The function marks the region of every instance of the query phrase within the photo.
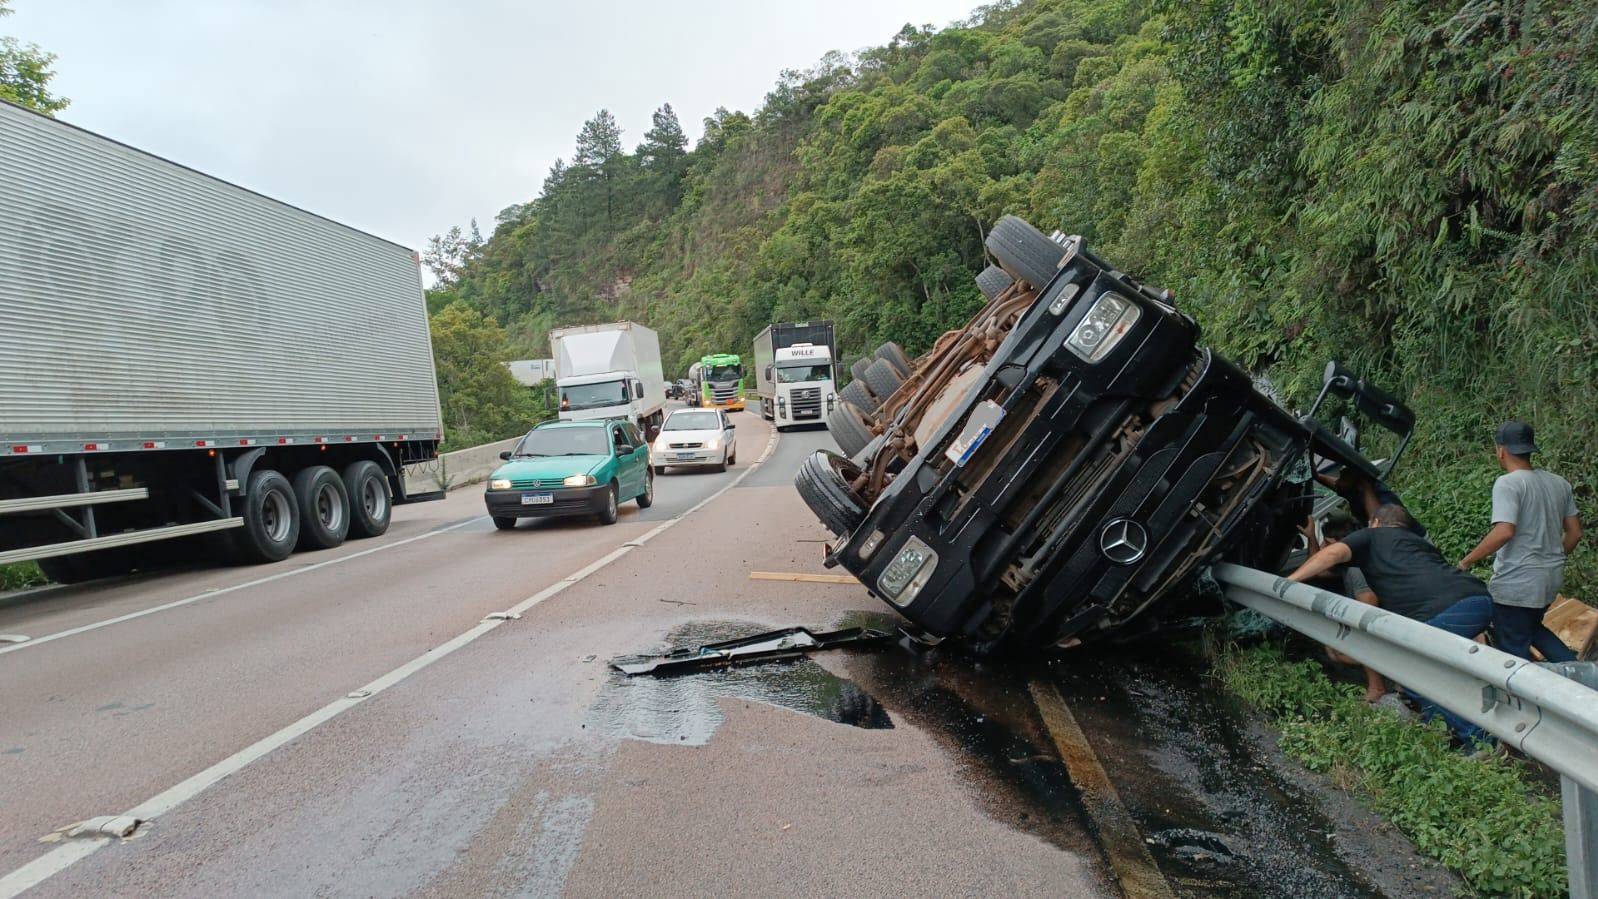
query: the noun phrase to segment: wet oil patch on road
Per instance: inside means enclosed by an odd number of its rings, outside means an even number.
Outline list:
[[[1335,846],[1336,825],[1323,816],[1315,799],[1279,777],[1246,737],[1247,719],[1207,676],[1198,654],[1169,648],[1147,655],[1124,653],[1074,656],[1053,665],[1053,676],[1108,769],[1163,872],[1179,896],[1366,897],[1384,894],[1344,860]],[[1406,895],[1412,885],[1399,885]]]
[[[759,702],[851,726],[876,729],[893,727],[892,717],[876,699],[851,680],[837,676],[808,658],[675,675],[630,677],[613,671],[588,714],[586,728],[603,735],[674,745],[704,745],[724,720],[718,700],[733,699]],[[767,626],[735,621],[699,621],[672,630],[664,641],[668,647],[693,646],[738,638],[770,630]]]

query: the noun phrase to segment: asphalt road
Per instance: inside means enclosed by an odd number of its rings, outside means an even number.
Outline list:
[[[542,524],[496,533],[470,487],[439,503],[403,508],[387,537],[265,568],[196,570],[53,591],[0,605],[0,633],[25,633],[38,641],[0,655],[0,897],[31,884],[30,894],[385,896],[694,894],[1114,896],[1127,863],[1100,842],[1102,796],[1089,803],[1061,758],[1095,749],[1069,746],[1033,703],[1040,677],[1061,687],[1126,798],[1117,814],[1142,831],[1185,895],[1370,895],[1328,847],[1277,838],[1288,819],[1330,833],[1298,796],[1269,791],[1249,749],[1232,747],[1230,793],[1205,788],[1212,754],[1170,724],[1175,716],[1218,728],[1190,677],[1073,678],[899,647],[829,653],[801,661],[669,678],[624,678],[606,664],[628,656],[798,624],[821,628],[863,623],[892,629],[884,607],[856,584],[750,579],[751,571],[820,574],[825,535],[790,485],[800,460],[831,441],[824,432],[787,432],[753,473],[772,430],[752,414],[736,415],[741,464],[726,474],[669,474],[657,483],[657,506],[642,514],[628,504],[618,525]],[[62,837],[57,830],[95,816],[131,813],[146,820],[128,839]],[[1248,864],[1216,873],[1213,845],[1230,840]],[[1256,865],[1241,849],[1256,844],[1278,867]],[[520,617],[481,624],[484,615],[510,610]],[[1283,865],[1316,877],[1283,878]]]

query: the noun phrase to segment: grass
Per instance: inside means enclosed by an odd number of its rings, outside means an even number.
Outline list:
[[[1367,795],[1375,808],[1412,840],[1418,849],[1458,874],[1478,895],[1536,897],[1568,895],[1560,804],[1533,781],[1525,763],[1501,758],[1471,759],[1454,748],[1440,723],[1420,724],[1363,703],[1359,686],[1331,682],[1317,661],[1292,661],[1278,644],[1227,646],[1219,650],[1216,672],[1227,689],[1274,721],[1280,732],[1282,749],[1305,765]]]
[[[48,581],[36,563],[32,562],[23,562],[4,565],[0,565],[0,592],[15,590],[43,585]]]

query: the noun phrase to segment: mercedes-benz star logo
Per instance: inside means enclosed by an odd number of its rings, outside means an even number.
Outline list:
[[[1143,558],[1148,550],[1149,538],[1146,529],[1139,523],[1127,518],[1118,518],[1108,523],[1101,533],[1100,542],[1101,551],[1106,558],[1115,563],[1122,565],[1134,564]]]

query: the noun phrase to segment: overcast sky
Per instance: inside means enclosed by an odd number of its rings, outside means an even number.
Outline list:
[[[533,197],[554,158],[570,158],[573,138],[582,122],[603,106],[616,114],[629,149],[640,140],[656,107],[670,101],[692,140],[700,137],[702,119],[720,105],[752,112],[784,68],[807,68],[829,50],[851,51],[885,42],[906,23],[943,25],[966,16],[979,0],[896,0],[547,2],[494,0],[12,0],[16,14],[0,20],[0,30],[57,54],[55,92],[73,100],[60,118],[415,248],[449,226],[477,216],[486,235],[498,210]]]

